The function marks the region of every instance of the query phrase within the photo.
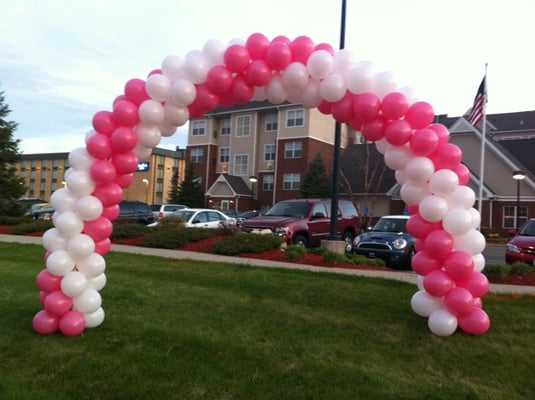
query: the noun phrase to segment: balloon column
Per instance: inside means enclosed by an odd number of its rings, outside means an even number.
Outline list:
[[[481,305],[481,297],[488,291],[488,282],[481,272],[485,263],[482,253],[485,246],[484,236],[477,230],[481,217],[473,207],[475,195],[466,185],[469,175],[467,168],[461,163],[462,154],[458,146],[448,143],[449,133],[445,126],[433,123],[434,111],[429,103],[416,101],[410,87],[399,88],[391,72],[376,71],[372,62],[356,60],[352,52],[345,50],[335,52],[329,44],[314,44],[310,38],[301,36],[291,40],[283,35],[270,39],[260,33],[253,33],[245,41],[236,40],[226,45],[217,40],[208,40],[202,49],[190,51],[184,58],[169,56],[162,61],[161,67],[150,72],[145,80],[133,79],[126,82],[123,93],[116,97],[110,110],[97,111],[92,120],[93,128],[86,138],[85,147],[76,148],[69,155],[70,168],[65,173],[66,187],[53,192],[51,203],[56,211],[53,217],[54,226],[43,235],[46,268],[39,273],[36,280],[43,309],[33,319],[34,330],[42,335],[59,331],[65,335],[79,335],[84,329],[99,326],[104,320],[100,291],[106,284],[104,255],[109,251],[112,227],[124,189],[131,185],[138,160],[148,158],[163,136],[170,136],[190,119],[199,117],[218,106],[228,106],[266,99],[275,105],[288,101],[332,115],[336,121],[348,124],[376,145],[401,186],[401,195],[411,214],[408,224],[409,232],[416,238],[417,252],[413,260],[413,269],[418,275],[418,290],[411,299],[413,312],[428,318],[429,329],[436,335],[445,336],[453,334],[458,327],[469,334],[480,335],[488,330],[490,322]]]

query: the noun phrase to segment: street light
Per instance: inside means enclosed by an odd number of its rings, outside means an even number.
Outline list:
[[[516,208],[516,212],[515,229],[519,230],[520,222],[520,217],[519,213],[520,205],[520,181],[526,178],[524,172],[519,170],[520,171],[515,171],[512,176],[517,182],[517,191]]]
[[[148,190],[149,180],[144,178],[143,180],[142,178],[142,181],[145,185],[146,186],[145,193],[145,202],[148,203]]]
[[[251,184],[252,197],[251,198],[251,207],[254,208],[253,204],[255,195],[254,190],[254,184],[259,181],[255,175],[249,177],[249,181]]]

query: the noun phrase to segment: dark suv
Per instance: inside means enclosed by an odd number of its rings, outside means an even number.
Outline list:
[[[116,222],[123,223],[138,223],[147,225],[155,222],[151,207],[146,203],[138,201],[128,201],[124,200],[119,203],[120,212]]]
[[[241,222],[240,229],[245,232],[268,230],[285,238],[286,243],[300,245],[306,247],[316,247],[321,244],[321,240],[326,239],[330,232],[330,221],[331,201],[327,199],[296,199],[279,202],[261,216],[246,219]],[[338,200],[338,208],[337,233],[346,243],[346,251],[350,251],[355,233],[360,231],[360,220],[357,211],[351,202],[344,200]]]

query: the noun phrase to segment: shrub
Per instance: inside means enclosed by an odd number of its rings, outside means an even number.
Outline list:
[[[164,229],[156,229],[146,234],[143,239],[140,245],[146,247],[158,248],[175,249],[183,246],[189,243],[216,236],[217,232],[213,229],[195,228],[188,228],[181,226]]]
[[[322,257],[325,262],[333,263],[337,264],[346,263],[353,264],[353,261],[344,254],[334,252],[330,251],[325,251]]]
[[[385,260],[383,260],[379,258],[368,258],[362,255],[350,253],[346,255],[348,258],[352,260],[353,264],[358,265],[364,265],[379,266],[383,267],[386,265],[384,261]]]
[[[0,225],[6,225],[11,226],[20,224],[25,223],[29,223],[34,221],[34,219],[32,218],[21,216],[0,216]]]
[[[12,226],[11,233],[17,235],[25,235],[29,233],[42,232],[46,231],[54,226],[51,220],[32,220],[32,222],[28,222]]]
[[[488,278],[500,279],[507,275],[511,272],[511,265],[505,264],[487,264],[483,270],[482,273]]]
[[[278,247],[283,243],[283,239],[281,237],[269,234],[264,235],[239,232],[231,236],[228,236],[213,243],[212,248],[212,253],[231,256],[243,253],[261,253]]]
[[[153,228],[150,228],[142,224],[136,224],[130,223],[128,224],[122,224],[114,225],[112,234],[111,235],[111,240],[138,237],[143,236],[152,231]]]
[[[158,222],[156,229],[164,229],[182,226],[184,223],[183,219],[177,216],[171,215],[169,216],[165,216],[159,219]]]
[[[293,260],[299,259],[305,255],[307,251],[305,247],[294,245],[289,245],[287,248],[285,256],[286,259]]]
[[[527,274],[527,273],[535,271],[533,267],[533,266],[530,265],[526,263],[520,262],[516,262],[511,265],[511,270],[510,272],[514,274],[523,275]]]

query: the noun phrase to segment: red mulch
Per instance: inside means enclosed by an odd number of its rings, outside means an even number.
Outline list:
[[[367,269],[389,271],[390,269],[383,267],[378,267],[363,265],[342,264],[325,262],[319,254],[309,253],[297,260],[289,260],[285,258],[285,252],[275,249],[268,251],[261,253],[245,253],[240,255],[240,257],[249,258],[266,259],[275,261],[290,262],[329,268]],[[523,275],[510,274],[501,279],[488,278],[490,283],[506,284],[530,286],[535,286],[535,272],[531,272]],[[211,238],[191,243],[179,248],[179,250],[202,252],[210,253],[211,244],[220,238],[218,237]],[[115,240],[112,243],[137,246],[142,240],[141,236],[137,238],[131,238]],[[0,234],[9,234],[11,230],[10,226],[0,225]],[[36,232],[27,235],[32,236],[41,236],[44,232]]]

